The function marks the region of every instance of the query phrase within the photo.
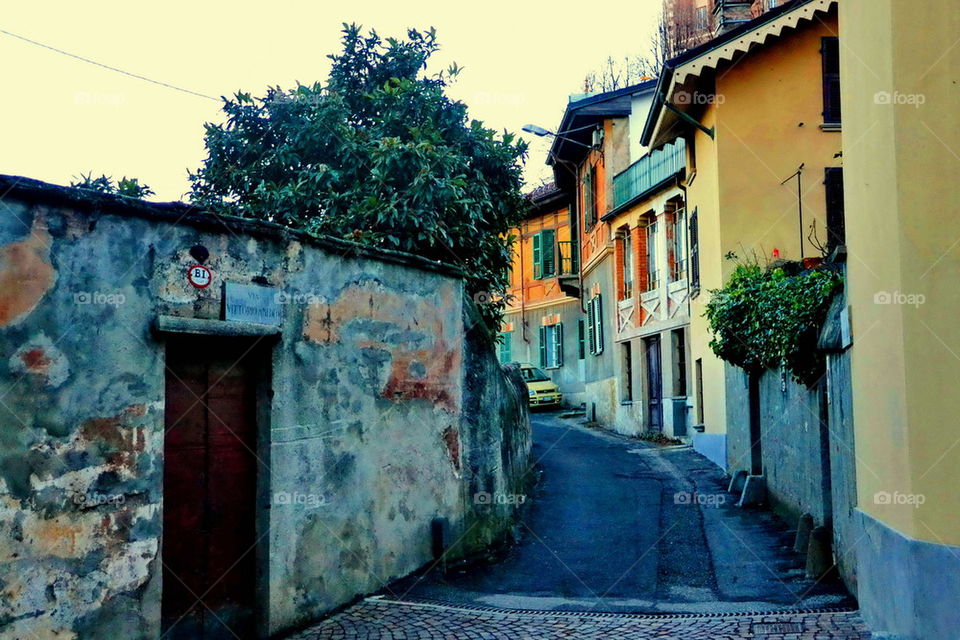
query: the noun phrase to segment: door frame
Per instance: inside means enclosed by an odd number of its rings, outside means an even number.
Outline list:
[[[271,468],[271,430],[273,375],[277,353],[276,347],[281,341],[281,327],[215,320],[158,315],[153,327],[153,334],[160,346],[164,379],[167,371],[167,342],[181,338],[212,337],[230,340],[254,340],[250,353],[256,354],[262,367],[256,377],[256,391],[257,403],[255,419],[257,468],[255,482],[254,538],[255,542],[254,557],[255,570],[254,589],[254,625],[257,638],[268,638],[270,633],[270,541],[272,490],[269,473],[264,473],[263,467]],[[163,511],[161,514],[161,533],[158,556],[162,560]],[[158,612],[162,609],[163,588],[161,579],[160,598]],[[164,393],[164,421],[165,425],[166,398]],[[161,478],[161,495],[165,488]],[[162,479],[164,467],[160,467]]]

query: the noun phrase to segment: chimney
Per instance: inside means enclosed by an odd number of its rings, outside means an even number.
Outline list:
[[[753,17],[752,10],[753,0],[715,0],[714,15],[715,35],[719,35],[731,30],[746,22],[750,21]]]

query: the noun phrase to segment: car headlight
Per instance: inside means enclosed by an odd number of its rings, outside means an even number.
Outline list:
[[[528,393],[530,397],[534,397],[536,394],[534,390],[529,390]]]

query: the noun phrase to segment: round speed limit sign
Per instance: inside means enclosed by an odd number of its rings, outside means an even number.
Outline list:
[[[206,267],[200,264],[189,267],[188,272],[188,280],[195,288],[206,288],[210,283],[212,279],[212,272]]]

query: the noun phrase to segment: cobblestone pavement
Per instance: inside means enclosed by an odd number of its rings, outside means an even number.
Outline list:
[[[714,615],[693,617],[616,614],[581,614],[566,612],[528,612],[393,601],[374,597],[367,599],[347,610],[293,636],[289,640],[351,640],[358,639],[421,640],[553,640],[618,640],[651,639],[665,640],[794,639],[869,639],[870,635],[856,612],[737,615]]]

